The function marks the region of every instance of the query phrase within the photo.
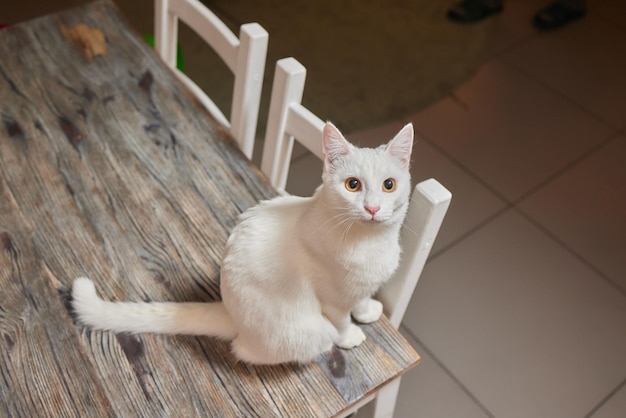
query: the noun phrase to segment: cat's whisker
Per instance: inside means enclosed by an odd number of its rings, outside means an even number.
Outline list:
[[[342,242],[345,242],[347,239],[348,233],[351,228],[354,224],[354,220],[351,217],[347,216],[345,218],[335,225],[336,229],[338,227],[342,227],[346,226],[343,231],[341,237],[342,235]]]
[[[412,224],[411,225],[411,220],[407,218],[403,224],[402,227],[402,229],[407,231],[411,233],[412,234],[414,238],[419,238],[419,234]]]
[[[347,224],[348,224],[348,227],[344,229],[344,230],[341,236],[342,236],[342,242],[345,242],[347,239],[349,229],[351,228],[354,223],[354,222],[351,217],[347,216],[345,218],[335,224],[329,231],[330,232],[337,228],[340,228]]]
[[[319,225],[316,231],[320,230],[323,227],[327,226],[327,225],[332,222],[336,224],[330,228],[329,232],[342,224],[351,218],[346,212],[348,211],[348,208],[339,208],[339,213],[336,214],[327,219],[323,224]]]
[[[345,230],[343,236],[343,241],[344,243],[348,241],[349,234],[350,230],[352,227],[356,222],[357,221],[352,220],[351,221]]]

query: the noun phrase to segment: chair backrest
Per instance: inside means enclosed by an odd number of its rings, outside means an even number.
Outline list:
[[[294,141],[295,139],[322,160],[323,158],[321,141],[324,122],[301,104],[307,70],[295,58],[285,58],[277,62],[275,71],[261,168],[275,188],[283,193],[286,184]],[[401,322],[450,203],[451,193],[435,179],[428,179],[416,185],[412,194],[407,216],[401,231],[401,242],[403,253],[400,265],[395,275],[379,292],[377,296],[384,305],[385,313],[396,328]]]
[[[397,328],[401,323],[416,286],[449,206],[452,194],[436,180],[431,178],[418,183],[414,188],[405,220],[401,232],[401,247],[403,251],[400,264],[393,278],[389,281],[379,290],[377,297],[383,304],[387,316],[392,324]]]
[[[279,60],[276,64],[267,123],[265,140],[262,157],[261,169],[268,177],[272,185],[283,193],[285,189],[294,142],[295,138],[317,157],[323,159],[321,139],[325,122],[307,109],[301,103],[306,77],[306,68],[295,59],[290,57]]]
[[[268,43],[268,34],[257,22],[241,25],[239,38],[212,12],[197,0],[155,0],[155,48],[162,58],[176,73],[183,82],[218,121],[229,129],[231,136],[235,139],[246,156],[251,157],[254,144]],[[210,98],[188,77],[176,68],[176,53],[178,34],[178,19],[183,21],[214,49],[234,75],[234,84],[230,121]]]

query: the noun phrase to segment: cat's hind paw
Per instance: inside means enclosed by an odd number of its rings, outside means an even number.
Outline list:
[[[359,303],[352,311],[352,315],[354,319],[360,323],[367,324],[372,323],[378,320],[381,316],[383,312],[383,306],[381,302],[373,299],[368,299]]]
[[[339,340],[336,344],[339,347],[345,349],[351,349],[358,346],[365,341],[366,337],[365,333],[357,325],[350,323],[350,324]]]

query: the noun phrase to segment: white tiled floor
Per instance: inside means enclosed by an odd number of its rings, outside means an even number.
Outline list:
[[[590,14],[583,20],[553,33],[536,33],[529,24],[532,14],[546,2],[508,0],[504,15],[498,16],[501,36],[489,61],[469,80],[444,99],[417,114],[395,120],[389,124],[349,135],[354,142],[372,146],[386,141],[406,122],[413,121],[419,136],[414,155],[413,180],[435,177],[453,192],[453,201],[437,242],[406,315],[402,330],[423,356],[422,363],[404,378],[395,416],[400,417],[469,417],[626,418],[626,132],[626,2],[619,0],[589,0]],[[320,166],[312,157],[299,156],[291,178],[296,179],[289,188],[293,193],[309,194],[318,182]]]

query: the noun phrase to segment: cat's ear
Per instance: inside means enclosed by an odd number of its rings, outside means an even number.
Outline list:
[[[323,130],[323,145],[324,163],[327,170],[331,171],[336,161],[349,153],[351,149],[351,145],[344,137],[338,129],[331,123],[327,122]]]
[[[413,125],[410,123],[403,127],[395,137],[387,144],[386,151],[391,155],[399,160],[404,168],[408,169],[410,164],[412,148],[414,139],[414,134]]]

